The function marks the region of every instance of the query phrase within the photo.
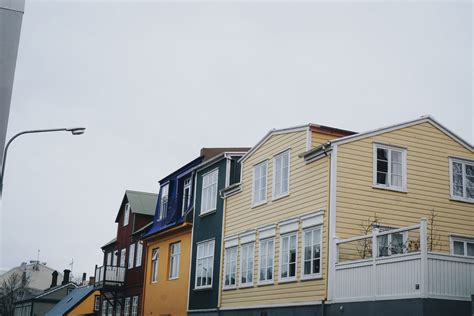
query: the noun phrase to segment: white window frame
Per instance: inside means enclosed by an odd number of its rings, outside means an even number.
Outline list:
[[[255,242],[247,242],[249,243],[241,244],[240,247],[240,264],[239,283],[239,287],[251,287],[254,285],[255,267]],[[252,261],[251,268],[251,273],[252,279],[249,283],[248,279],[245,283],[242,282],[242,278],[244,269],[244,260],[243,252],[244,248],[248,248],[251,247],[251,252],[249,253],[249,257],[244,259],[249,259],[250,257]],[[245,269],[245,273],[246,272],[250,271],[247,269]],[[245,262],[246,265],[249,262]]]
[[[142,263],[143,251],[143,240],[142,242],[141,240],[137,242],[136,251],[136,256],[135,267],[140,267]]]
[[[159,220],[162,220],[166,218],[169,202],[169,183],[167,183],[163,185],[161,190],[160,205],[160,215]],[[166,196],[165,194],[166,192]]]
[[[315,226],[304,228],[302,232],[301,259],[301,279],[313,279],[322,277],[323,249],[322,241],[323,236],[322,234],[323,228],[321,224]],[[319,229],[320,240],[319,247],[320,245],[319,269],[320,273],[313,273],[305,274],[304,266],[305,264],[305,248],[306,236],[306,232],[310,231],[314,231]],[[313,265],[313,247],[311,247],[311,272]],[[310,245],[313,246],[313,244]]]
[[[272,235],[272,237],[270,237],[259,240],[259,247],[258,268],[258,281],[257,281],[259,285],[271,284],[274,283],[275,277],[275,254],[276,246],[275,239]],[[272,278],[270,279],[265,278],[265,280],[261,280],[260,276],[260,272],[262,267],[262,244],[270,242],[270,241],[273,242],[272,253],[272,264],[271,268],[272,272]],[[269,259],[268,251],[265,255],[266,259],[266,263],[265,268],[269,268],[268,261],[268,257]],[[266,248],[267,250],[269,249],[268,244]],[[266,276],[266,272],[265,270],[265,274]]]
[[[101,299],[100,295],[96,295],[94,301],[94,311],[99,311],[100,309],[100,305]]]
[[[449,159],[449,166],[450,188],[450,195],[451,199],[456,200],[467,202],[474,203],[474,198],[468,198],[467,195],[467,182],[466,165],[469,165],[474,166],[474,161],[472,160],[465,159],[461,158],[451,157]],[[460,196],[454,195],[453,171],[453,164],[454,162],[462,164],[462,173],[463,189],[463,193],[462,197]]]
[[[131,298],[130,297],[126,297],[125,299],[124,306],[124,316],[129,316],[130,314],[130,302]]]
[[[132,269],[134,267],[135,253],[135,243],[133,243],[129,245],[129,249],[128,264],[128,269]]]
[[[279,283],[291,282],[297,280],[298,260],[298,231],[293,231],[280,235],[280,245],[279,266]],[[294,276],[282,277],[283,255],[283,239],[286,238],[293,236],[294,235],[295,237],[295,241],[296,239],[295,246],[295,274]],[[288,275],[289,273],[289,262],[288,264]],[[290,248],[290,243],[288,243],[288,244]],[[289,258],[290,260],[290,255]]]
[[[176,242],[171,244],[170,245],[170,249],[169,247],[170,255],[169,276],[169,280],[179,279],[180,262],[181,246],[181,242]],[[173,266],[173,262],[176,262],[176,271],[174,271]],[[179,245],[178,252],[173,252],[176,246],[177,248]]]
[[[112,252],[108,252],[106,256],[106,266],[111,266],[112,264]]]
[[[213,169],[213,170],[202,175],[201,203],[200,215],[203,215],[215,211],[217,208],[217,202],[218,180],[219,172],[218,168]],[[213,182],[209,182],[205,187],[204,184],[206,178],[208,178]],[[205,199],[207,190],[210,190],[209,195],[210,200]],[[214,175],[215,177],[215,183],[214,180]],[[213,187],[215,188],[213,192]]]
[[[197,253],[196,257],[195,280],[195,288],[197,289],[212,288],[213,284],[214,263],[215,241],[213,238],[212,240],[208,240],[198,243],[197,244],[196,253]],[[202,285],[202,272],[204,272],[204,276],[206,276],[206,269],[203,264],[204,271],[200,271],[198,270],[200,266],[200,261],[206,264],[207,269],[212,266],[212,271],[210,277],[211,277],[210,284]],[[212,245],[212,249],[209,255],[202,255],[204,250],[199,251],[200,247],[211,249]],[[198,276],[201,276],[201,285],[198,285]],[[201,257],[200,255],[201,252]]]
[[[451,254],[455,256],[465,257],[470,258],[474,258],[474,256],[471,256],[467,254],[467,244],[473,244],[474,246],[474,237],[466,237],[454,236],[450,236],[450,242]],[[464,254],[463,255],[455,254],[454,251],[454,242],[462,242],[464,246],[463,250]]]
[[[272,195],[272,199],[275,200],[289,195],[290,187],[290,167],[291,163],[290,159],[291,155],[290,149],[288,149],[278,154],[273,157],[273,176]],[[285,155],[288,155],[287,177],[287,191],[285,192],[281,191],[278,195],[276,192],[276,171],[277,173],[276,166],[276,160],[281,158]],[[282,163],[282,179],[283,177],[283,165]],[[284,182],[279,183],[282,185],[283,183]]]
[[[121,250],[120,267],[126,267],[126,256],[127,250],[128,249],[124,248],[122,249]]]
[[[253,166],[252,189],[252,207],[254,207],[267,203],[268,187],[268,160],[265,160],[258,163]],[[256,201],[255,192],[256,176],[256,172],[257,168],[259,168],[264,165],[265,165],[265,176],[264,181],[265,179],[265,184],[264,199],[262,200]],[[259,184],[260,184],[260,180],[264,177],[260,176],[259,180]]]
[[[129,224],[130,208],[131,210],[130,205],[130,203],[126,203],[125,206],[124,213],[124,217],[123,226],[127,226]]]
[[[152,269],[151,270],[151,283],[156,283],[158,280],[158,275],[159,259],[160,249],[158,248],[156,248],[152,250],[151,265]]]
[[[223,288],[226,289],[232,289],[236,288],[237,284],[237,281],[239,277],[237,269],[238,259],[238,245],[230,247],[225,248],[224,257],[224,271]],[[232,267],[234,267],[234,282],[236,283],[227,285],[226,286],[225,281],[228,274],[229,276],[229,280],[231,280],[232,271]],[[231,256],[232,252],[235,256],[233,257]],[[230,259],[234,259],[233,260],[229,262]]]
[[[132,301],[131,312],[131,316],[137,316],[138,314],[138,301],[139,297],[137,296],[133,296]]]
[[[181,210],[183,216],[189,207],[190,201],[191,203],[192,177],[188,177],[183,180],[183,188],[182,203]],[[186,190],[188,190],[188,195],[184,194],[186,193]]]
[[[406,152],[407,152],[406,148],[401,147],[382,144],[378,143],[373,143],[373,187],[378,188],[386,189],[403,192],[407,191],[407,175],[406,168],[407,170]],[[388,150],[387,165],[387,179],[388,183],[386,185],[377,183],[377,148]],[[391,174],[392,176],[391,167],[392,169],[391,162],[392,162],[391,153],[393,151],[401,152],[402,176],[402,186],[396,186],[391,184]]]

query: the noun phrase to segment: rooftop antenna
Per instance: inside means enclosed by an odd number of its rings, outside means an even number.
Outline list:
[[[71,263],[69,264],[71,272],[72,274],[74,262],[73,257],[71,260]]]

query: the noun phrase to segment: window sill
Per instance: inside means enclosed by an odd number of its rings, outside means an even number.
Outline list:
[[[391,191],[403,193],[407,193],[407,190],[403,188],[398,188],[385,186],[377,185],[373,185],[372,188],[377,189]]]
[[[180,279],[178,278],[180,277],[175,277],[173,278],[169,278],[168,281],[172,281]]]
[[[215,213],[218,211],[215,209],[204,213],[200,213],[199,216],[200,218],[201,216],[201,218]]]
[[[450,199],[452,201],[461,202],[470,204],[474,204],[474,199],[467,199],[459,197],[455,197],[451,196]]]
[[[254,284],[252,283],[250,284],[244,284],[239,286],[239,288],[249,288],[254,287]]]
[[[229,290],[235,290],[237,287],[234,285],[232,286],[223,287],[223,289],[224,291]]]
[[[268,281],[265,281],[259,282],[258,281],[257,286],[264,286],[273,285],[276,283],[272,280]]]
[[[288,191],[287,193],[277,196],[276,196],[272,198],[272,202],[282,199],[289,196],[290,195]]]
[[[195,288],[192,290],[197,291],[207,291],[212,290],[212,286],[207,286],[205,287],[201,287]]]
[[[294,278],[281,279],[277,282],[280,283],[278,284],[285,283],[297,282],[297,281],[296,277],[292,277]]]
[[[317,274],[315,275],[311,275],[303,276],[301,277],[301,281],[318,280],[324,279],[323,278],[321,274]]]
[[[251,208],[256,208],[263,205],[267,204],[267,200],[264,201],[260,202],[259,202],[255,204],[252,204]]]

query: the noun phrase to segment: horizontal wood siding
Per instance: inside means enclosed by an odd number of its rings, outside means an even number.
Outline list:
[[[293,132],[284,134],[277,134],[270,138],[244,162],[242,176],[242,191],[227,198],[226,203],[224,236],[234,235],[266,225],[275,224],[284,220],[297,217],[320,210],[324,210],[323,223],[322,268],[322,279],[301,281],[301,266],[302,228],[300,223],[298,231],[297,266],[297,277],[298,281],[278,284],[279,275],[280,235],[277,226],[275,240],[274,277],[274,284],[257,286],[258,276],[259,235],[256,236],[254,263],[254,286],[250,288],[241,288],[226,290],[221,290],[221,307],[226,308],[262,305],[313,302],[323,299],[326,295],[326,264],[328,251],[327,246],[327,223],[329,158],[324,158],[307,165],[298,155],[306,150],[306,132]],[[272,201],[273,156],[290,148],[290,170],[289,195],[285,197]],[[252,208],[252,187],[253,165],[260,162],[268,158],[267,203],[256,207]],[[238,255],[237,276],[240,276],[240,253]]]
[[[417,224],[423,216],[428,219],[433,208],[436,214],[434,236],[439,237],[439,241],[432,250],[446,252],[450,252],[449,235],[454,234],[469,236],[474,236],[474,204],[450,200],[449,157],[453,156],[474,160],[474,154],[429,123],[425,122],[420,124],[340,145],[338,149],[336,210],[337,218],[336,224],[337,236],[342,239],[362,234],[361,226],[369,218],[373,219],[376,214],[382,225],[401,227]],[[407,192],[399,192],[373,188],[373,142],[399,146],[406,148],[407,170]]]
[[[320,133],[313,132],[312,135],[312,148],[313,148],[325,143],[330,140],[337,138],[338,137],[333,135]]]

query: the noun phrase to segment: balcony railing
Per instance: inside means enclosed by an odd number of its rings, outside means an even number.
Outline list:
[[[342,302],[412,298],[432,298],[449,299],[470,301],[474,290],[474,258],[463,257],[442,253],[428,252],[427,223],[423,218],[419,225],[380,232],[376,228],[371,235],[360,236],[344,240],[336,240],[338,261],[335,265],[335,280],[333,292],[333,301]]]
[[[126,267],[110,266],[107,265],[105,266],[96,267],[95,272],[95,286],[122,286],[125,281]]]

